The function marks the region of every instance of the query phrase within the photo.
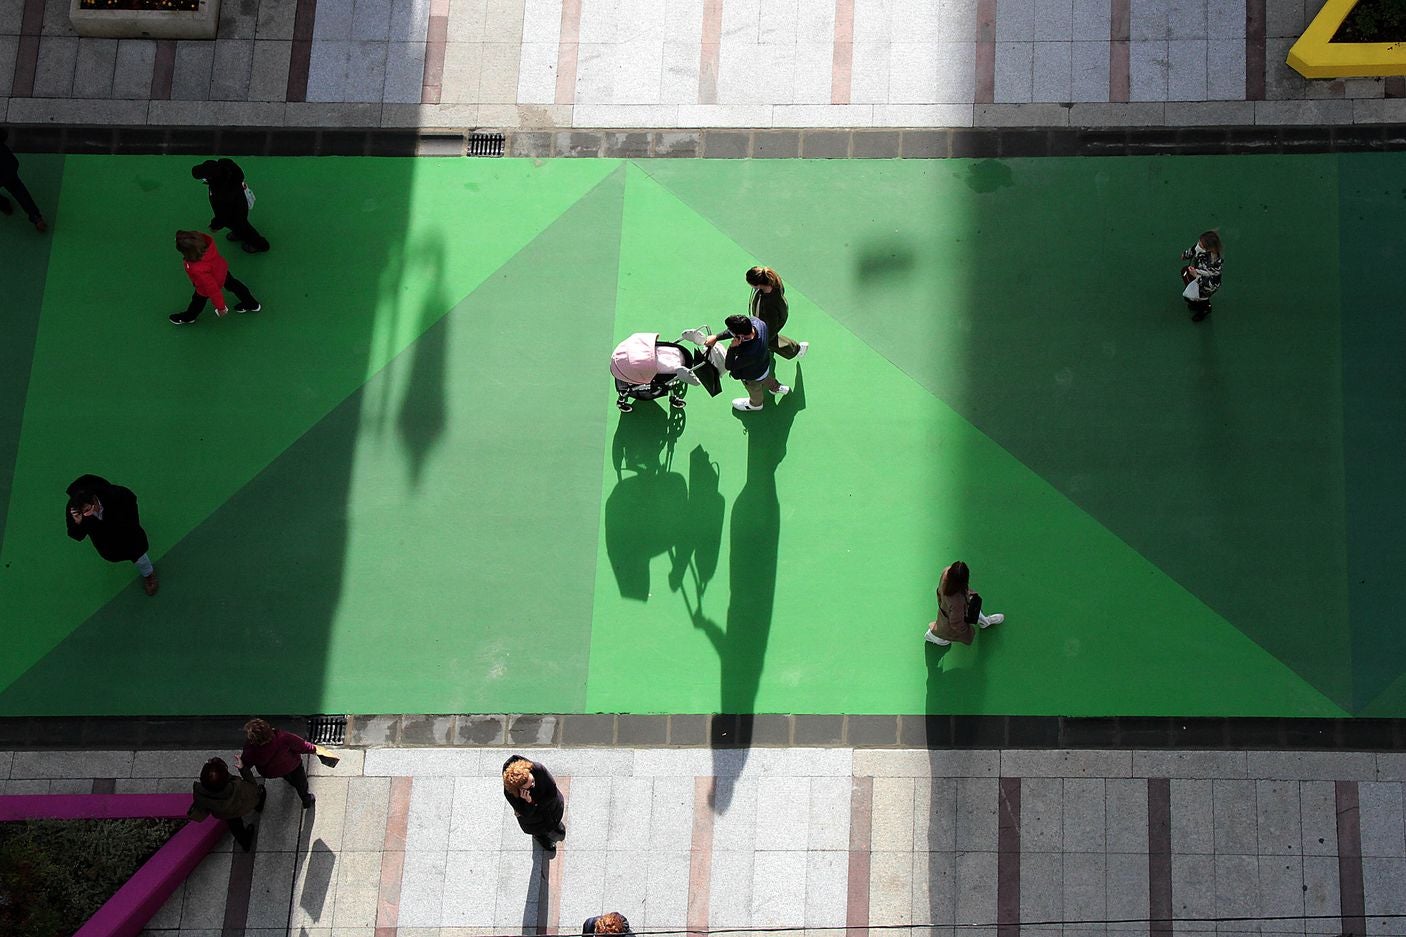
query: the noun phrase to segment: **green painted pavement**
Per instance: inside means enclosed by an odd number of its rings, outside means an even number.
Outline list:
[[[770,264],[870,347],[944,401],[1193,594],[1340,704],[1352,698],[1342,475],[1342,383],[1338,329],[1337,156],[970,161],[651,161],[646,171],[755,256]],[[1179,251],[1210,226],[1220,226],[1227,247],[1225,284],[1210,321],[1192,329],[1178,295]],[[1304,614],[1308,578],[1315,582],[1311,614]],[[889,401],[870,393],[873,408],[888,408]]]
[[[200,227],[209,214],[203,188],[188,177],[195,157],[68,158],[54,238],[56,264],[50,269],[3,549],[0,620],[19,622],[0,666],[0,686],[7,685],[81,622],[132,583],[131,570],[98,562],[89,547],[59,536],[64,486],[80,473],[96,472],[137,491],[156,559],[427,328],[454,300],[426,315],[422,253],[435,250],[439,288],[446,297],[462,297],[486,278],[611,170],[610,163],[495,161],[464,175],[450,161],[307,159],[242,161],[261,198],[254,217],[276,249],[254,258],[233,250],[230,267],[265,305],[257,318],[204,316],[195,326],[176,329],[163,320],[190,296],[171,238],[178,227]],[[98,236],[120,217],[123,240]]]
[[[740,387],[731,380],[715,402],[695,392],[668,472],[653,455],[667,421],[662,408],[646,404],[619,418],[614,459],[608,461],[593,621],[588,710],[640,712],[921,712],[929,666],[939,673],[936,712],[1341,715],[1341,711],[947,406],[851,334],[798,289],[790,289],[791,335],[814,343],[802,365],[778,364],[781,380],[803,371],[794,393],[760,413],[733,416],[725,403]],[[640,171],[632,169],[627,190],[616,335],[657,328],[669,334],[746,305],[742,275],[753,257]],[[1007,623],[979,635],[973,647],[941,651],[922,643],[923,627],[935,614],[932,590],[942,564],[966,558],[991,609],[1008,613]],[[666,280],[652,275],[681,252],[688,272]],[[700,310],[699,295],[731,301]]]
[[[594,551],[604,414],[597,395],[562,394],[558,375],[595,373],[612,324],[623,171],[615,171],[459,302],[447,244],[440,238],[409,242],[403,274],[419,291],[401,315],[426,328],[418,340],[336,407],[167,552],[160,563],[165,584],[155,602],[134,589],[124,590],[0,696],[0,713],[239,713],[254,707],[284,711],[578,711],[583,705],[593,571],[577,559]],[[539,335],[544,296],[558,297],[549,317],[571,325],[570,342]],[[54,688],[67,684],[84,690],[55,697]]]

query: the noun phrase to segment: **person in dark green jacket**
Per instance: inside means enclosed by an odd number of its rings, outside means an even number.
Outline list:
[[[262,812],[266,797],[265,787],[255,782],[251,769],[235,759],[240,776],[237,780],[229,772],[227,764],[223,759],[216,757],[206,762],[199,778],[193,785],[193,802],[186,816],[193,821],[200,821],[210,816],[225,820],[235,839],[246,853],[252,848],[254,830],[243,822],[243,817],[252,812]]]
[[[804,341],[798,342],[781,333],[789,318],[789,307],[785,297],[784,285],[778,274],[770,267],[754,266],[745,273],[746,282],[754,289],[749,306],[749,315],[765,323],[769,333],[769,346],[774,353],[788,360],[803,358],[810,344]]]

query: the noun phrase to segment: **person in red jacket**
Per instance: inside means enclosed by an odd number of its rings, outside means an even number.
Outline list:
[[[283,778],[296,790],[305,809],[315,803],[315,796],[308,790],[308,781],[302,758],[306,754],[316,754],[316,746],[299,736],[273,728],[265,719],[253,718],[244,725],[246,743],[235,767],[246,765],[255,769],[265,778]]]
[[[181,325],[194,323],[208,301],[213,301],[217,315],[223,317],[229,312],[222,290],[227,287],[240,299],[234,310],[239,313],[260,312],[261,306],[245,285],[230,273],[227,261],[220,255],[212,237],[201,232],[182,230],[175,233],[176,248],[183,256],[186,273],[195,289],[188,307],[182,312],[172,314],[168,317],[172,324]]]

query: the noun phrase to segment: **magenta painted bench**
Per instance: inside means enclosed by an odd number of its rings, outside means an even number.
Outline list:
[[[200,822],[188,822],[137,871],[76,933],[73,937],[135,937],[227,831],[227,825],[212,817]],[[107,795],[20,795],[0,796],[0,820],[55,819],[184,818],[192,801],[189,794],[115,794]]]

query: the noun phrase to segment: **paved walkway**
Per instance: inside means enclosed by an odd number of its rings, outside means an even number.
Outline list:
[[[898,925],[891,933],[955,933],[1043,934],[1400,934],[1406,909],[1405,754],[1133,751],[939,751],[834,748],[696,749],[531,749],[530,753],[553,769],[567,794],[569,838],[549,863],[517,829],[499,790],[504,748],[350,750],[335,771],[313,765],[316,810],[303,814],[288,786],[274,782],[253,856],[223,848],[209,857],[152,922],[151,934],[236,937],[364,935],[419,937],[478,937],[487,933],[570,933],[590,914],[619,909],[639,929]],[[206,752],[119,752],[0,753],[3,792],[186,791]],[[1173,929],[1146,922],[1176,917]]]
[[[1399,78],[1306,82],[1284,64],[1287,51],[1323,0],[658,0],[223,0],[218,41],[169,41],[78,38],[67,21],[68,0],[0,0],[0,108],[11,123],[490,128],[925,127],[1285,124],[1333,125],[1406,121],[1406,82]]]

